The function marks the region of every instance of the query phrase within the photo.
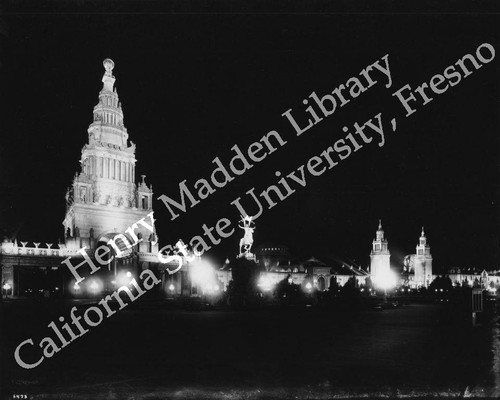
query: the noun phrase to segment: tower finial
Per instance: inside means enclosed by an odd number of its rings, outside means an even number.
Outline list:
[[[421,237],[425,236],[424,229],[423,225],[422,228],[421,236],[423,236]]]
[[[381,230],[382,229],[381,220],[380,218],[379,220],[379,224],[378,229]]]
[[[113,76],[112,72],[115,66],[114,62],[111,59],[107,58],[103,61],[103,65],[105,69],[105,72],[102,81],[104,84],[104,89],[111,91],[113,91],[113,86],[115,81],[115,77]]]
[[[114,62],[110,59],[108,58],[103,61],[103,65],[106,71],[105,75],[106,74],[108,76],[112,76],[112,71],[114,68]]]

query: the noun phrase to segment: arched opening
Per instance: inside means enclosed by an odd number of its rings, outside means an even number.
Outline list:
[[[112,232],[101,235],[97,241],[97,248],[103,244],[107,245],[111,250],[111,255],[113,255],[117,258],[123,258],[131,255],[134,247],[137,243],[130,235],[126,233],[121,233]],[[141,238],[138,234],[139,240]]]
[[[326,285],[325,278],[323,277],[319,277],[318,280],[317,285],[318,283],[318,290],[323,291],[326,289]]]
[[[147,210],[149,206],[148,205],[148,198],[147,196],[143,196],[142,199],[142,208],[146,210]]]
[[[132,237],[126,233],[109,232],[101,235],[96,242],[96,257],[99,253],[99,259],[95,260],[103,266],[99,272],[94,275],[99,278],[102,285],[102,289],[107,292],[111,292],[124,285],[128,285],[131,280],[136,277],[138,268],[134,254],[134,248],[137,244]],[[109,250],[102,248],[99,250],[104,244]]]

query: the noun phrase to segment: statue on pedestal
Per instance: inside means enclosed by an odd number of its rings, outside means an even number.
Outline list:
[[[240,256],[251,256],[250,250],[253,243],[253,233],[255,229],[255,224],[252,220],[252,217],[248,216],[242,217],[240,223],[243,223],[243,225],[239,224],[239,227],[244,230],[244,235],[242,239],[240,239]]]

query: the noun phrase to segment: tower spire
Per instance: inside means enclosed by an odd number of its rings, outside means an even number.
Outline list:
[[[414,260],[414,280],[417,287],[422,286],[428,287],[432,278],[432,256],[430,252],[430,247],[425,236],[424,227],[422,227],[421,235],[418,243],[416,247],[416,254]]]
[[[381,219],[379,219],[379,223],[378,228],[380,230],[382,230]]]

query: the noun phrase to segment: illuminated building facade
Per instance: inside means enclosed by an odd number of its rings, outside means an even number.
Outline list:
[[[89,280],[92,285],[99,279],[101,289],[116,283],[113,279],[117,272],[126,268],[131,277],[142,269],[152,267],[158,271],[158,238],[151,218],[153,190],[151,186],[146,185],[144,174],[140,183],[136,185],[136,172],[135,145],[129,139],[117,91],[114,86],[115,78],[112,73],[115,63],[107,58],[103,63],[105,69],[98,103],[93,110],[93,120],[88,129],[88,143],[82,148],[80,161],[81,167],[66,194],[66,214],[63,221],[64,231],[64,242],[56,245],[52,243],[34,243],[30,247],[27,242],[5,239],[1,246],[2,285],[5,294],[15,296],[45,295],[92,294],[91,290],[85,294],[86,288],[74,285],[74,278],[62,262],[70,256],[75,266],[84,258],[77,252],[84,247],[92,259],[96,248],[112,240],[116,247],[114,260],[108,264],[108,276]],[[151,229],[136,223],[143,218],[151,223]],[[136,242],[127,230],[131,226],[140,242],[133,246]],[[86,275],[91,274],[88,267]]]
[[[108,284],[112,283],[118,272],[123,269],[135,275],[145,268],[151,269],[163,278],[160,290],[172,296],[178,295],[189,296],[202,294],[206,290],[224,290],[232,279],[230,263],[226,263],[221,269],[215,268],[214,277],[209,278],[209,266],[197,256],[192,263],[183,258],[184,265],[178,273],[169,276],[165,268],[175,269],[175,265],[159,263],[158,255],[159,249],[156,231],[152,222],[152,231],[140,224],[133,229],[141,243],[129,247],[126,242],[131,243],[135,242],[127,230],[152,213],[153,189],[146,184],[144,174],[140,182],[136,184],[136,170],[135,145],[129,139],[113,75],[114,62],[107,58],[103,63],[105,71],[102,80],[103,86],[99,93],[99,100],[93,111],[93,119],[88,129],[88,141],[82,148],[80,161],[81,169],[75,176],[66,196],[66,213],[63,221],[64,233],[64,243],[32,243],[6,239],[0,245],[0,257],[3,293],[11,296],[84,294],[85,288],[75,289],[73,277],[62,262],[68,257],[74,258],[75,265],[83,261],[78,251],[86,246],[90,255],[99,246],[112,240],[124,251],[109,264],[109,275],[103,279]],[[369,276],[373,279],[390,271],[390,251],[380,222],[370,255],[370,273],[358,267],[329,262],[323,262],[313,257],[301,262],[292,258],[288,248],[280,245],[264,244],[255,248],[256,257],[249,253],[253,240],[252,231],[246,231],[247,239],[239,244],[245,246],[247,258],[254,259],[264,267],[263,278],[268,284],[273,285],[285,279],[297,284],[304,284],[308,279],[316,290],[327,290],[334,281],[342,286],[353,276],[358,284],[363,284]],[[408,258],[413,275],[408,279],[413,287],[428,286],[433,279],[432,256],[423,229],[415,253]],[[451,280],[461,282],[474,280],[474,274],[467,274],[458,270]],[[485,274],[481,282],[498,282],[498,274]]]
[[[426,287],[432,282],[432,256],[430,252],[430,247],[428,243],[424,232],[424,228],[422,226],[422,230],[418,245],[416,247],[416,251],[414,261],[414,281],[416,286],[419,287],[423,286]]]
[[[82,171],[75,176],[72,186],[66,194],[67,209],[63,224],[65,229],[66,245],[81,248],[85,246],[92,249],[101,241],[106,242],[118,233],[123,233],[132,225],[152,211],[152,188],[147,186],[143,175],[139,186],[135,181],[135,144],[129,141],[129,136],[125,126],[123,112],[116,88],[114,88],[115,78],[112,74],[114,62],[107,58],[103,63],[106,70],[102,79],[103,87],[99,94],[99,101],[93,110],[93,120],[88,129],[88,142],[82,149],[80,162]],[[139,238],[143,239],[139,246],[139,251],[153,253],[159,251],[155,235],[141,225],[135,229]]]
[[[390,272],[390,253],[388,247],[388,242],[384,235],[384,230],[383,232],[381,221],[379,221],[379,225],[376,232],[376,236],[372,243],[372,249],[370,255],[370,275],[373,282],[379,279],[383,276],[387,276]]]

